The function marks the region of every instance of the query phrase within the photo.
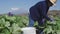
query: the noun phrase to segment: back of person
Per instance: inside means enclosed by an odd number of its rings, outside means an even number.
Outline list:
[[[42,5],[46,5],[46,15],[47,13],[47,12],[49,8],[49,7],[46,2],[47,1],[41,1],[35,4],[35,5],[30,8],[30,15],[33,20],[38,20],[42,18],[42,12],[40,12],[44,9],[41,9],[45,6]]]

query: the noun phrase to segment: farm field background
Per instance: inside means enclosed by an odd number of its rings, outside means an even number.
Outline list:
[[[20,16],[12,15],[14,16],[5,15],[1,15],[0,18],[0,34],[23,34],[21,30],[21,28],[29,26],[28,25],[29,21],[28,16]],[[46,21],[45,25],[42,27],[38,26],[38,25],[37,21],[34,25],[34,27],[38,27],[37,26],[40,28],[45,28],[43,32],[46,34],[60,34],[60,16],[54,16],[52,17],[56,20],[52,23],[48,21]]]

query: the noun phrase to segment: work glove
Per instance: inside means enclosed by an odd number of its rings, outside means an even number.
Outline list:
[[[51,25],[52,24],[56,24],[56,22],[52,17],[50,20]]]
[[[55,20],[52,18],[51,17],[49,21],[52,22]]]

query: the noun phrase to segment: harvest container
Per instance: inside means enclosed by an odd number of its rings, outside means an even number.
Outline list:
[[[36,34],[36,29],[33,27],[26,27],[21,29],[23,32],[23,34]]]

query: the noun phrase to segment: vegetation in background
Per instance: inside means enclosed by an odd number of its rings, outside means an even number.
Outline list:
[[[0,34],[22,34],[21,28],[29,26],[28,25],[29,21],[28,16],[20,16],[12,15],[14,16],[5,15],[1,15],[0,18]],[[53,22],[46,21],[45,25],[42,27],[44,27],[44,31],[42,31],[46,34],[60,34],[60,17],[56,16],[54,16],[55,21]],[[34,25],[35,27],[39,25],[38,24],[37,21]],[[40,25],[39,28],[41,28]]]

